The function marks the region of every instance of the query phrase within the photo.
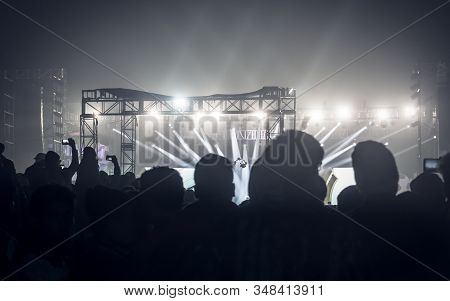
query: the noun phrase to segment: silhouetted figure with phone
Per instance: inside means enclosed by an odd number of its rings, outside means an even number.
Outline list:
[[[65,168],[61,166],[61,161],[60,157],[56,152],[52,151],[48,151],[45,156],[45,172],[46,184],[53,184],[62,185],[71,188],[72,186],[72,178],[75,174],[79,166],[78,149],[77,151],[75,142],[72,138],[68,138],[69,144],[71,148],[72,155],[72,159],[69,167]],[[31,183],[32,187],[36,185],[36,183]]]

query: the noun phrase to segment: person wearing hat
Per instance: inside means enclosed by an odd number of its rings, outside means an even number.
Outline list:
[[[27,178],[30,184],[31,191],[33,191],[40,186],[45,184],[45,156],[47,156],[43,153],[38,153],[34,158],[35,161],[33,165],[29,166],[25,171],[25,175]]]

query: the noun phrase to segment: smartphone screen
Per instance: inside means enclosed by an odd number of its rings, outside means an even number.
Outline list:
[[[438,171],[439,165],[439,159],[424,159],[424,171],[434,172]]]

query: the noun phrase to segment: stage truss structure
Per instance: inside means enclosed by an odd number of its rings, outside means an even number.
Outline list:
[[[266,139],[268,140],[284,131],[286,118],[290,118],[295,129],[296,115],[296,90],[292,88],[265,87],[254,92],[239,94],[218,94],[206,96],[193,96],[183,98],[184,103],[182,111],[177,105],[177,97],[135,90],[119,88],[86,90],[82,90],[82,105],[80,119],[80,141],[81,151],[84,147],[89,146],[97,150],[98,146],[98,117],[103,116],[121,116],[121,146],[120,161],[123,173],[135,172],[136,164],[136,146],[137,116],[157,113],[163,115],[189,115],[197,113],[243,114],[265,113],[265,121]]]

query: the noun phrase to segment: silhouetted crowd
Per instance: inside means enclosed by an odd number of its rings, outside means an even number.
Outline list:
[[[444,280],[450,276],[450,225],[448,200],[450,196],[450,154],[440,158],[440,173],[424,172],[410,183],[411,190],[397,195],[399,175],[394,156],[383,144],[372,141],[358,142],[351,156],[356,185],[348,187],[339,194],[337,206],[324,205],[328,187],[318,173],[325,153],[319,142],[308,134],[298,131],[288,131],[271,141],[250,170],[249,199],[237,206],[234,202],[234,166],[230,160],[215,154],[207,154],[196,164],[194,173],[195,189],[185,191],[180,173],[170,167],[154,167],[137,178],[131,172],[122,176],[116,157],[111,158],[115,167],[113,176],[99,170],[96,151],[89,147],[84,148],[80,162],[74,140],[68,139],[73,154],[70,166],[64,169],[58,154],[52,151],[36,155],[34,164],[22,174],[16,172],[13,162],[3,156],[4,146],[0,144],[0,278],[10,280]]]

